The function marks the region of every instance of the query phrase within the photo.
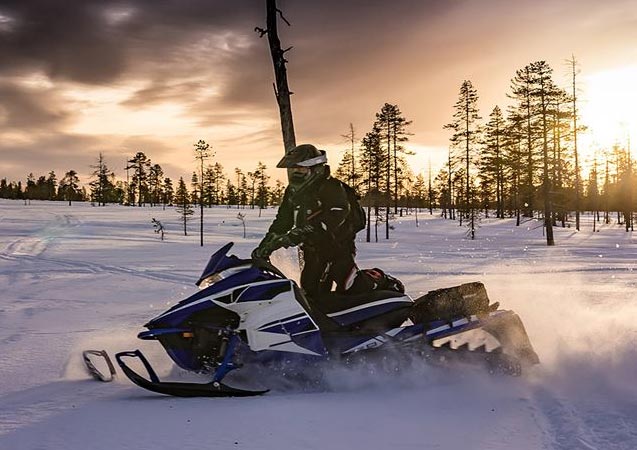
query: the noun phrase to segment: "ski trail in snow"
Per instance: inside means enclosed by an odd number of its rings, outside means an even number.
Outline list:
[[[111,389],[95,389],[112,387],[118,383],[103,386],[91,380],[83,381],[57,381],[29,389],[8,394],[0,397],[0,436],[4,435],[27,425],[42,421],[48,417],[70,409],[74,409],[86,403],[94,401],[98,398],[113,394]]]
[[[543,424],[542,428],[547,433],[546,437],[551,448],[561,450],[634,450],[633,445],[637,436],[637,418],[634,413],[636,408],[628,408],[625,412],[615,406],[606,405],[604,401],[599,399],[585,401],[572,395],[561,395],[546,387],[538,387],[533,396],[538,421]]]
[[[192,277],[182,276],[175,274],[160,272],[140,270],[119,266],[115,266],[83,261],[79,261],[57,258],[43,257],[39,255],[19,255],[15,254],[11,255],[4,254],[0,254],[0,259],[19,261],[48,262],[58,266],[65,266],[71,269],[78,269],[77,272],[84,273],[100,273],[121,274],[153,280],[172,283],[187,284],[192,284]],[[64,272],[70,272],[66,268]]]
[[[66,214],[54,214],[53,221],[48,223],[43,227],[35,231],[34,235],[18,239],[8,244],[0,253],[2,257],[18,256],[37,256],[45,252],[50,242],[56,238],[66,233],[69,229],[81,225],[82,221],[72,215]]]
[[[99,273],[122,274],[154,280],[175,283],[191,283],[193,279],[173,274],[141,270],[97,263],[42,256],[53,240],[65,234],[71,229],[82,225],[83,221],[72,215],[66,214],[54,214],[54,219],[38,230],[31,236],[20,238],[8,244],[0,253],[0,259],[18,262],[48,262],[57,267],[66,266],[65,272],[69,272],[68,268],[77,270],[81,273]],[[30,267],[25,269],[27,273],[31,271]],[[13,276],[20,269],[12,271]]]
[[[606,450],[593,444],[594,440],[579,417],[574,409],[566,404],[564,400],[557,397],[546,389],[542,388],[535,393],[536,412],[540,415],[539,419],[544,425],[542,428],[548,433],[547,438],[551,447],[556,450],[572,450],[577,449],[600,450]]]

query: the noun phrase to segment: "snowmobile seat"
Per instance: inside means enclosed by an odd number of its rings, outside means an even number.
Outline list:
[[[413,300],[408,296],[399,292],[379,290],[355,295],[347,295],[334,293],[330,293],[314,300],[311,305],[341,326],[347,326],[367,320],[390,312],[399,309],[407,309],[411,308],[413,304]]]

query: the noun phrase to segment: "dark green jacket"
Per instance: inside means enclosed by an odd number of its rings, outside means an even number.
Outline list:
[[[268,234],[282,235],[296,227],[301,232],[297,244],[317,250],[322,253],[328,254],[341,248],[349,248],[354,241],[355,235],[349,222],[350,210],[350,205],[347,194],[340,180],[328,176],[327,178],[320,180],[297,198],[289,185],[286,189],[276,217],[269,229]]]

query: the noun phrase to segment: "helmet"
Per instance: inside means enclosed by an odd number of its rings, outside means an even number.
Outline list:
[[[326,151],[317,149],[314,145],[308,144],[302,144],[295,147],[288,152],[286,154],[279,162],[276,167],[281,168],[308,167],[313,167],[327,163]]]
[[[314,145],[308,144],[303,144],[293,148],[281,159],[277,165],[278,168],[289,168],[289,184],[297,190],[308,187],[327,173],[326,167],[327,159],[325,151],[317,149]]]

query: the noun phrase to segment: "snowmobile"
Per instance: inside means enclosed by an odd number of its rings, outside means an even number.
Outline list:
[[[233,387],[223,382],[229,372],[251,365],[274,367],[283,360],[289,365],[291,361],[301,368],[323,361],[347,362],[381,352],[386,355],[402,352],[430,357],[441,352],[473,356],[487,362],[491,369],[519,375],[523,369],[539,362],[520,319],[513,311],[498,309],[498,303],[491,305],[483,285],[478,282],[432,291],[414,300],[399,289],[377,290],[355,296],[333,293],[309,302],[302,289],[267,260],[242,259],[228,253],[234,243],[228,243],[212,255],[196,285],[201,289],[146,323],[147,330],[137,334],[141,340],[158,340],[175,364],[188,371],[208,374],[210,383],[162,382],[141,350],[120,352],[114,356],[123,373],[135,384],[150,391],[181,397],[219,397],[260,395],[268,391]],[[127,365],[127,359],[139,359],[148,373],[148,379]]]

